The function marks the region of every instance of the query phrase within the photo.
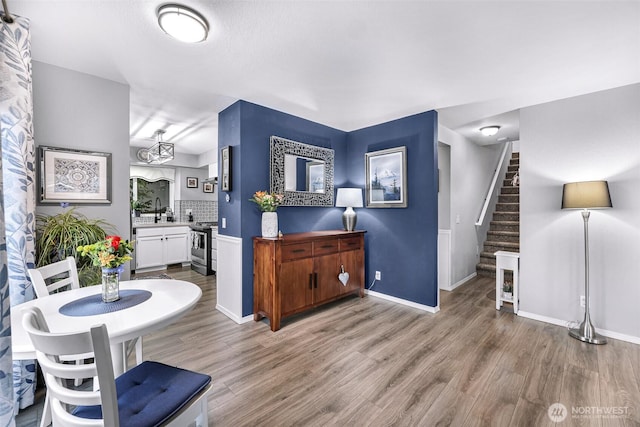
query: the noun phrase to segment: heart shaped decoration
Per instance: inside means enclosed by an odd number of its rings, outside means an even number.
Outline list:
[[[344,286],[346,286],[349,279],[349,273],[347,272],[341,272],[338,276],[338,278],[343,285]]]

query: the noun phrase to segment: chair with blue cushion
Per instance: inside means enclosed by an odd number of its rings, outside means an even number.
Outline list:
[[[207,409],[207,398],[211,388],[211,376],[147,360],[114,379],[108,332],[105,325],[91,327],[88,331],[76,333],[51,333],[42,312],[37,308],[31,308],[24,313],[23,324],[32,341],[43,372],[50,399],[53,422],[53,426],[76,427],[101,426],[116,427],[123,426],[185,426],[195,424],[200,427],[208,426]],[[100,389],[96,391],[76,389],[69,385],[77,378],[89,378],[98,377]],[[69,356],[91,352],[94,356],[93,362],[79,365],[60,362],[61,356]]]

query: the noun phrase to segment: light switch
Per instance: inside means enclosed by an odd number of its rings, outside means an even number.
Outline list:
[[[460,224],[460,215],[456,215],[455,222],[456,224]]]
[[[223,229],[226,228],[226,218],[222,218],[222,227]]]

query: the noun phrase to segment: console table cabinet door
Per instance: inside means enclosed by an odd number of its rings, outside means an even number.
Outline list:
[[[313,303],[313,258],[305,258],[305,259],[283,262],[280,267],[279,282],[279,290],[281,314],[283,316],[291,315],[309,306]]]
[[[364,231],[317,231],[306,233],[294,233],[275,239],[257,237],[253,238],[254,260],[254,320],[258,321],[264,317],[269,318],[271,330],[276,332],[280,327],[281,318],[297,313],[351,294],[364,295]],[[349,281],[344,287],[338,278],[342,266],[349,275]]]
[[[364,265],[364,255],[362,250],[350,250],[352,251],[340,252],[340,267],[343,267],[345,272],[349,274],[349,279],[345,287],[339,282],[341,288],[340,293],[345,294],[361,291],[361,296],[365,295],[363,286],[365,278],[364,277],[364,270],[362,266]]]

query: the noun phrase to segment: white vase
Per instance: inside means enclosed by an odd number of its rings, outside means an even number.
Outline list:
[[[273,238],[277,237],[278,233],[278,221],[277,212],[263,212],[262,215],[261,227],[262,231],[262,237],[269,238]]]

